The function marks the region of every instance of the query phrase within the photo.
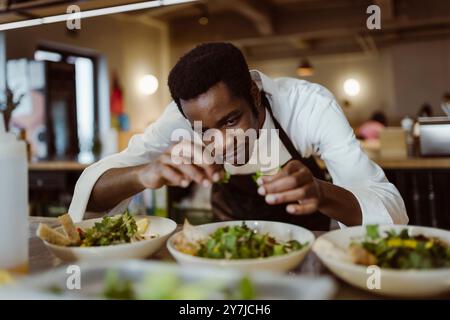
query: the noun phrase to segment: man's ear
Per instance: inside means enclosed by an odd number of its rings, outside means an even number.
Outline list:
[[[252,81],[251,90],[251,96],[253,100],[255,106],[257,110],[260,110],[261,108],[262,99],[261,98],[261,92],[257,85],[254,81]]]

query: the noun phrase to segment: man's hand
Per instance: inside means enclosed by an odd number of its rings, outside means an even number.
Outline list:
[[[264,196],[267,203],[272,205],[286,203],[292,203],[286,206],[287,212],[293,214],[311,214],[318,210],[322,200],[321,188],[317,179],[312,174],[309,169],[297,160],[291,160],[275,175],[260,177],[257,182],[259,186],[258,193]]]
[[[162,154],[152,163],[142,167],[138,174],[138,179],[143,188],[156,189],[165,185],[174,186],[187,187],[193,181],[205,187],[211,186],[213,182],[219,182],[224,176],[224,171],[222,167],[209,162],[202,158],[201,150],[194,151],[197,161],[193,162],[194,154],[188,158],[180,156],[174,151],[175,145]],[[182,142],[186,147],[190,147],[186,142]]]

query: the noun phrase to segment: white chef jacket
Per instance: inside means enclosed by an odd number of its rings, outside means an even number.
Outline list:
[[[339,186],[353,193],[361,207],[363,224],[406,224],[408,220],[403,200],[396,187],[387,180],[382,169],[363,152],[343,112],[332,94],[323,86],[302,80],[287,77],[272,79],[257,70],[250,71],[253,79],[266,94],[274,115],[299,152],[303,157],[318,156],[324,161],[335,185]],[[112,168],[134,166],[151,162],[172,144],[170,138],[173,131],[178,128],[193,130],[190,124],[179,111],[176,103],[172,102],[167,107],[161,117],[143,132],[132,137],[127,148],[121,152],[105,158],[87,168],[83,173],[77,183],[69,212],[74,221],[82,220],[93,186],[102,174]],[[131,199],[127,199],[112,209],[112,213],[119,213],[125,210]]]

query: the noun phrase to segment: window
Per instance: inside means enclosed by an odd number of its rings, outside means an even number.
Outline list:
[[[66,51],[45,47],[39,47],[35,52],[34,56],[35,60],[52,62],[57,63],[66,63],[75,66],[76,110],[77,134],[81,161],[88,161],[92,160],[92,153],[95,136],[98,132],[98,116],[97,63],[97,57],[87,55],[72,51]]]

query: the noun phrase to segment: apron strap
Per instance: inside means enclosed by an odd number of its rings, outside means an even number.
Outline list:
[[[299,153],[293,144],[291,140],[276,118],[274,117],[272,109],[270,104],[264,92],[261,92],[262,97],[262,101],[264,105],[268,111],[273,121],[275,128],[279,130],[279,136],[281,141],[284,145],[294,160],[295,159],[301,161],[312,173],[315,177],[323,180],[325,178],[324,174],[313,157],[305,158]]]

